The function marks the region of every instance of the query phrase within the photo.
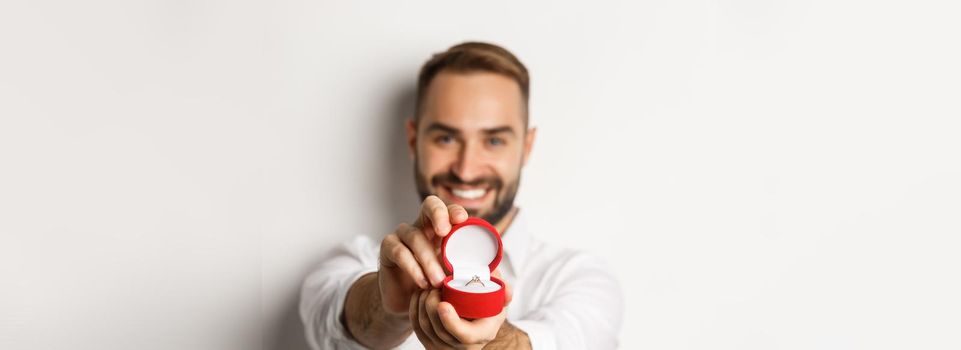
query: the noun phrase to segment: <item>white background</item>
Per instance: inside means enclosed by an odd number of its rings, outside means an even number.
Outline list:
[[[410,114],[416,69],[429,55],[464,40],[490,40],[512,49],[532,70],[532,113],[540,132],[519,198],[541,238],[604,255],[622,282],[627,304],[620,343],[628,349],[958,349],[961,324],[961,238],[961,61],[959,8],[953,1],[655,1],[564,4],[554,1],[372,3],[303,1],[5,1],[0,4],[0,349],[303,349],[296,309],[300,280],[337,243],[356,234],[381,235],[412,216],[413,184],[403,142],[402,119]]]

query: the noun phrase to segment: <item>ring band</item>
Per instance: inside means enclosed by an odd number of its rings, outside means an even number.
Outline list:
[[[467,286],[476,283],[482,285],[480,286],[485,286],[483,282],[480,280],[479,276],[477,276],[475,275],[470,281],[465,284],[465,286]]]

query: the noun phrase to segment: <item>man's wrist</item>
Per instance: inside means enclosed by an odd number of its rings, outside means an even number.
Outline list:
[[[528,335],[522,330],[516,327],[505,320],[499,329],[495,339],[484,346],[484,349],[490,349],[494,350],[499,349],[531,349],[531,344]]]
[[[392,347],[397,345],[407,338],[412,330],[407,315],[390,313],[383,306],[376,271],[363,276],[357,280],[347,293],[344,310],[341,319],[348,335],[356,341],[367,347],[376,348]]]

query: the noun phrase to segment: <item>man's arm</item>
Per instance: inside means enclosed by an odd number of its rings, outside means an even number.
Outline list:
[[[355,282],[364,276],[377,271],[378,255],[376,242],[365,236],[357,236],[335,248],[325,260],[305,279],[301,294],[300,315],[304,325],[306,340],[313,350],[330,349],[362,349],[363,345],[359,344],[350,336],[341,319],[348,293]]]
[[[428,348],[494,349],[617,349],[623,306],[619,283],[603,262],[591,256],[573,251],[569,251],[554,258],[537,262],[544,265],[534,267],[553,277],[538,286],[552,291],[533,309],[528,311],[518,319],[506,322],[506,308],[496,316],[470,320],[460,318],[451,304],[440,301],[440,291],[436,289],[416,293],[411,297],[410,320],[418,339]],[[511,287],[507,285],[507,303],[513,299]]]
[[[537,262],[543,264],[543,274],[555,277],[542,282],[540,287],[555,291],[548,296],[539,304],[516,320],[512,320],[513,325],[526,333],[533,347],[539,349],[613,349],[617,348],[623,309],[623,299],[617,279],[600,259],[580,252],[568,251],[549,261]],[[539,272],[542,266],[530,266]]]
[[[498,331],[496,338],[487,344],[483,349],[490,349],[494,350],[505,349],[532,349],[530,341],[526,333],[508,322],[506,320]]]
[[[377,272],[361,276],[352,284],[343,297],[343,308],[337,319],[349,337],[356,342],[371,348],[389,348],[397,346],[407,338],[412,330],[408,318],[407,308],[411,295],[416,291],[439,286],[446,276],[437,256],[441,240],[446,236],[453,225],[468,219],[468,212],[460,205],[445,205],[437,196],[429,196],[422,204],[421,210],[413,225],[402,223],[382,240],[379,252]]]
[[[384,309],[378,285],[377,273],[370,273],[360,278],[353,285],[347,295],[344,310],[341,319],[349,333],[356,341],[367,347],[374,349],[383,349],[395,347],[404,341],[412,331],[407,315],[392,313]]]

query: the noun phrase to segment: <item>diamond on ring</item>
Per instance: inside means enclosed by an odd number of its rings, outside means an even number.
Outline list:
[[[465,286],[468,286],[475,283],[482,285],[480,286],[485,286],[483,282],[480,280],[479,276],[477,276],[475,275],[470,281],[465,284]]]

